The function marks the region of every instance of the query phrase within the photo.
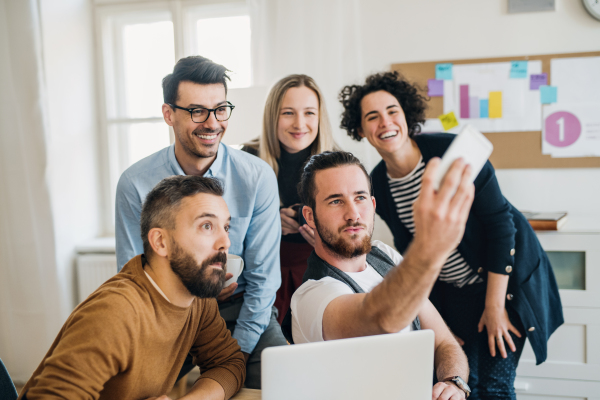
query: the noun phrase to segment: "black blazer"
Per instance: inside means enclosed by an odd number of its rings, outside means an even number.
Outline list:
[[[488,161],[475,180],[475,197],[466,226],[464,236],[457,249],[468,264],[486,281],[488,271],[510,276],[507,293],[512,294],[512,299],[505,302],[519,314],[535,354],[537,364],[543,363],[547,356],[547,339],[564,321],[557,284],[550,263],[535,234],[525,217],[505,199],[501,192],[491,163]],[[403,254],[412,240],[413,236],[400,220],[397,214],[395,204],[390,192],[386,165],[382,160],[371,172],[377,214],[386,222],[394,237],[394,243],[399,252]],[[433,157],[441,157],[456,135],[451,134],[417,134],[414,139],[422,154],[425,164]]]

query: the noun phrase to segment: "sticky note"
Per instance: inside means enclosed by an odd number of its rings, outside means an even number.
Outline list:
[[[444,82],[443,80],[433,79],[429,79],[428,82],[428,96],[433,97],[438,97],[443,96],[444,92]]]
[[[450,63],[446,63],[442,64],[436,64],[436,80],[451,80],[453,79],[452,68],[452,64]]]
[[[510,78],[513,79],[520,79],[527,78],[528,65],[528,61],[511,61]]]
[[[460,85],[460,94],[459,98],[460,104],[460,118],[469,118],[469,86],[467,85]]]
[[[557,102],[557,87],[551,86],[543,85],[539,87],[540,93],[541,103],[544,104],[548,104]]]
[[[441,116],[437,118],[439,118],[445,131],[447,131],[459,125],[457,120],[453,111],[450,112]]]
[[[545,85],[547,85],[547,73],[543,73],[541,74],[532,74],[530,77],[530,90],[538,90],[540,86]]]
[[[480,105],[479,98],[477,97],[469,97],[469,112],[470,118],[478,118],[480,114]]]
[[[488,100],[487,99],[483,99],[481,100],[480,101],[480,118],[488,118],[489,116]]]
[[[489,119],[496,118],[502,118],[502,91],[497,91],[495,92],[489,92]]]

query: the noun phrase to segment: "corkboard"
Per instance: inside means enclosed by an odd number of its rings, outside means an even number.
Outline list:
[[[541,131],[531,131],[529,132],[503,132],[485,133],[486,137],[494,144],[494,150],[490,159],[495,168],[509,169],[514,168],[593,168],[600,167],[600,157],[566,158],[553,158],[549,155],[542,155],[541,150]],[[461,60],[447,60],[431,62],[403,63],[392,65],[392,70],[397,71],[421,88],[423,94],[427,97],[427,80],[435,78],[435,65],[441,63],[451,63],[456,65],[465,64],[503,62],[522,60],[542,60],[542,72],[548,73],[548,81],[551,85],[550,60],[554,58],[589,57],[600,56],[600,51],[594,52],[540,55]],[[428,103],[427,118],[436,118],[443,114],[443,97],[431,97]]]

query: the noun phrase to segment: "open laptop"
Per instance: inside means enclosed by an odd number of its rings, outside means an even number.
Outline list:
[[[395,399],[430,400],[432,394],[434,350],[434,332],[429,330],[409,332],[286,346],[271,347],[264,350],[261,355],[262,369],[262,400],[336,400]]]

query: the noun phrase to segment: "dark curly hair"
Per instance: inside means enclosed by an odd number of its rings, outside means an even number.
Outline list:
[[[396,71],[373,74],[368,77],[364,85],[349,85],[344,87],[341,91],[338,97],[344,108],[340,126],[342,129],[346,130],[348,135],[355,140],[359,141],[363,138],[359,135],[359,130],[361,126],[361,101],[368,94],[382,90],[388,92],[396,98],[404,112],[408,128],[408,133],[411,138],[420,132],[421,128],[419,124],[425,122],[425,111],[427,107],[426,102],[430,99],[419,94],[419,87],[410,83]]]

